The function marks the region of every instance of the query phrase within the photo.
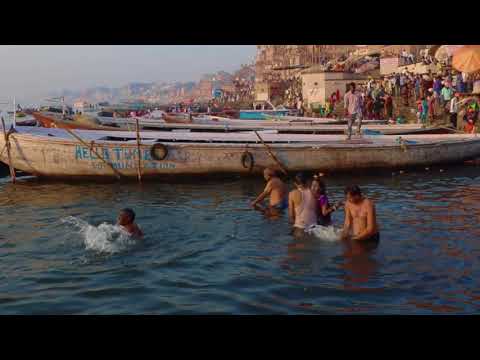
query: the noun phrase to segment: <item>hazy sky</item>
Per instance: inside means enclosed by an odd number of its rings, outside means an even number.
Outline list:
[[[96,86],[118,87],[134,81],[146,82],[179,80],[180,81],[199,80],[202,74],[221,70],[230,71],[237,69],[241,64],[253,61],[255,53],[255,46],[237,45],[220,46],[216,45],[174,46],[98,46],[0,46],[0,101],[16,97],[19,102],[37,102],[49,92],[64,89],[81,89]]]

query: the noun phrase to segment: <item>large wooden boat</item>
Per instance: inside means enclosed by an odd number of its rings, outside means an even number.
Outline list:
[[[181,133],[152,131],[140,133],[141,141],[140,150],[141,172],[143,178],[173,175],[247,174],[261,173],[266,166],[279,167],[269,152],[274,155],[288,171],[349,171],[374,168],[403,168],[413,166],[426,166],[443,163],[455,163],[480,157],[480,138],[475,135],[439,135],[376,136],[359,138],[346,141],[343,136],[331,135],[303,135],[259,133],[263,143],[254,132],[236,133]],[[83,143],[65,129],[32,128],[22,127],[9,136],[12,163],[15,168],[40,177],[79,178],[93,177],[108,178],[118,175],[122,178],[136,178],[139,154],[135,132],[87,131],[74,129],[74,134],[81,138]],[[0,160],[8,164],[9,160],[5,150],[0,155]],[[5,139],[0,136],[0,149],[5,147]]]
[[[214,116],[192,117],[192,122],[188,122],[189,117],[185,115],[174,115],[168,118],[169,122],[158,119],[139,118],[139,126],[145,130],[160,130],[164,131],[185,130],[195,132],[232,132],[272,130],[278,133],[291,134],[344,134],[347,129],[346,125],[310,122],[304,123],[293,121],[266,121],[257,122],[237,120]],[[98,122],[90,121],[80,122],[74,118],[65,120],[59,113],[36,113],[35,117],[42,127],[53,128],[61,128],[91,130],[136,130],[136,118],[109,118],[105,123],[101,117]],[[429,127],[424,128],[419,124],[385,125],[366,124],[361,128],[366,132],[388,135],[429,134],[446,134],[455,132],[446,128]]]

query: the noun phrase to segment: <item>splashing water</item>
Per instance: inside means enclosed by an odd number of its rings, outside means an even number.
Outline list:
[[[324,241],[335,242],[340,240],[341,236],[342,230],[333,226],[327,226],[329,227],[317,225],[307,230],[308,234],[309,234],[319,239]]]
[[[131,248],[137,244],[137,241],[133,238],[121,226],[104,223],[97,226],[94,226],[83,220],[72,216],[62,219],[62,223],[70,225],[77,229],[82,236],[85,247],[88,250],[92,250],[97,252],[113,254],[125,251]]]

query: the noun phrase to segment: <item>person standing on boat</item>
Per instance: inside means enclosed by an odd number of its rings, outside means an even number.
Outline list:
[[[350,85],[349,91],[345,94],[344,99],[345,116],[348,116],[348,135],[347,140],[350,140],[352,135],[352,128],[355,122],[358,121],[357,131],[357,135],[360,135],[361,128],[362,122],[362,98],[360,93],[355,90],[356,85],[353,81]]]
[[[342,240],[349,240],[361,243],[378,243],[380,238],[378,226],[376,218],[376,210],[373,201],[363,196],[361,190],[357,185],[355,185],[346,187],[345,192],[346,197],[345,210],[345,220],[342,235]]]
[[[267,184],[264,190],[251,204],[253,208],[263,211],[268,210],[272,213],[278,213],[282,211],[287,209],[288,205],[288,200],[287,196],[288,192],[287,186],[285,184],[278,176],[276,171],[270,168],[266,168],[264,171],[264,177],[267,182]],[[270,197],[270,203],[269,208],[265,209],[259,205],[266,197]]]
[[[289,219],[293,225],[294,229],[293,233],[295,237],[301,237],[305,235],[305,230],[307,230],[311,227],[317,225],[317,202],[313,193],[308,185],[308,179],[304,173],[300,173],[295,176],[294,183],[296,189],[289,193],[288,205]]]

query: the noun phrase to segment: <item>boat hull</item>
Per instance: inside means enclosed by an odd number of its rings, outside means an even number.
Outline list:
[[[270,149],[289,172],[304,171],[323,171],[327,172],[350,171],[380,168],[402,168],[447,163],[456,163],[480,157],[480,137],[458,137],[452,136],[452,140],[403,146],[397,144],[394,139],[387,139],[383,144],[370,139],[361,139],[349,142],[342,140],[329,140],[325,142],[285,143],[270,143]],[[279,168],[262,143],[197,143],[184,141],[177,141],[156,143],[155,147],[166,146],[167,154],[163,160],[154,160],[153,143],[141,145],[140,151],[143,178],[173,175],[198,175],[231,174],[249,175],[261,173],[265,167]],[[12,161],[15,168],[40,177],[67,178],[115,177],[114,171],[97,156],[90,148],[73,139],[33,135],[26,133],[15,133],[10,136]],[[134,141],[126,143],[99,140],[87,142],[126,179],[137,177],[138,150]],[[3,152],[0,156],[1,161],[8,164],[7,152]],[[4,146],[4,140],[0,138],[0,149]]]

